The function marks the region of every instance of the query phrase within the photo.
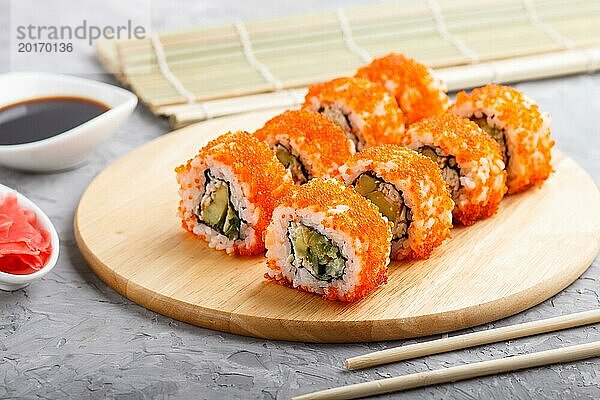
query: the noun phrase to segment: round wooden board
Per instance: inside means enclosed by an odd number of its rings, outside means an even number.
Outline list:
[[[132,152],[109,167],[92,182],[82,197],[75,218],[75,235],[80,249],[93,270],[112,288],[140,305],[176,319],[212,329],[263,338],[315,342],[356,342],[405,338],[446,332],[485,323],[517,313],[543,301],[566,287],[586,270],[600,249],[600,195],[591,178],[572,160],[556,151],[553,161],[555,172],[543,187],[504,199],[498,214],[471,227],[453,229],[453,237],[436,250],[428,261],[395,262],[390,265],[388,283],[360,302],[353,304],[323,301],[320,297],[267,282],[263,276],[266,269],[264,257],[232,257],[207,247],[206,243],[181,229],[176,213],[178,199],[174,168],[191,157],[210,139],[229,130],[255,130],[276,112],[269,112],[214,120],[189,127],[161,137]]]

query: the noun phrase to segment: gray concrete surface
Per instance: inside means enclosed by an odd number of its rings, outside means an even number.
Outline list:
[[[21,291],[0,294],[0,398],[148,399],[177,398],[253,398],[278,399],[329,387],[547,349],[600,339],[598,325],[424,358],[369,370],[349,373],[342,369],[342,360],[347,357],[415,341],[336,345],[277,342],[232,335],[191,326],[156,314],[138,306],[116,293],[96,277],[86,265],[74,242],[72,228],[73,213],[81,194],[92,179],[114,160],[146,142],[168,131],[166,123],[154,117],[143,107],[139,107],[131,118],[119,129],[114,138],[100,147],[89,163],[78,169],[57,174],[33,175],[0,168],[0,182],[16,188],[39,204],[54,221],[62,240],[60,261],[52,273]],[[474,399],[479,398],[600,399],[600,360],[591,360],[530,370],[409,391],[401,396],[408,399]],[[600,132],[597,121],[600,111],[600,75],[582,75],[567,78],[520,84],[519,88],[538,101],[553,117],[553,134],[559,148],[577,161],[600,183]],[[299,2],[285,1],[245,2],[230,0],[180,1],[153,2],[153,27],[160,29],[230,21],[234,18],[261,18],[308,10],[334,7],[337,3],[314,0]],[[600,262],[598,258],[585,274],[564,291],[540,305],[513,317],[474,329],[479,330],[599,307]],[[8,71],[7,37],[7,0],[0,0],[0,71]],[[38,1],[39,8],[52,7],[51,1]],[[90,68],[98,68],[94,60],[89,58]],[[99,76],[103,81],[114,82],[109,76]]]

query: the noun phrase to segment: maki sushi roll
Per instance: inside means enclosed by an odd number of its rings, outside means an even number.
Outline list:
[[[265,143],[247,132],[236,132],[223,135],[207,144],[197,155],[186,163],[176,168],[177,180],[180,185],[179,194],[181,198],[178,213],[184,229],[206,240],[210,247],[232,254],[250,255],[262,253],[264,249],[263,233],[270,220],[272,212],[278,201],[292,189],[293,183],[288,173]]]
[[[405,135],[405,145],[428,157],[437,164],[447,185],[455,205],[453,213],[454,218],[464,225],[469,225],[480,219],[488,217],[495,213],[502,198],[506,191],[505,183],[506,179],[506,174],[500,148],[496,142],[473,122],[448,113],[440,116],[428,118],[412,125]]]
[[[266,231],[267,263],[269,269],[265,277],[275,282],[309,292],[320,294],[326,299],[349,302],[361,299],[386,281],[386,272],[389,261],[391,230],[391,223],[384,219],[374,205],[352,189],[336,179],[315,178],[299,188],[275,209],[272,220]]]
[[[411,124],[426,117],[434,116],[444,113],[451,104],[446,92],[446,87],[444,83],[434,78],[432,70],[426,66],[401,54],[391,53],[392,54],[373,60],[369,65],[359,68],[355,76],[380,83],[396,98],[397,103],[407,118],[407,123]]]
[[[405,258],[428,258],[432,251],[450,236],[450,229],[452,225],[452,213],[454,205],[437,165],[428,158],[412,150],[396,145],[384,145],[366,149],[352,156],[339,170],[346,184],[354,186],[355,190],[375,204],[383,215],[393,223],[391,257],[398,260]]]
[[[551,152],[554,142],[550,136],[550,114],[540,112],[538,105],[517,90],[507,86],[495,85],[488,85],[483,87],[474,89],[471,93],[459,92],[456,98],[456,102],[452,109],[455,114],[470,119],[476,123],[500,145],[507,173],[507,185],[509,194],[520,192],[532,186],[540,186],[552,171],[551,162]]]
[[[303,184],[314,177],[324,177],[337,175],[337,170],[354,152],[354,146],[339,126],[334,123],[326,117],[318,113],[306,110],[294,110],[285,112],[271,119],[260,129],[255,132],[256,137],[266,142],[275,153],[277,158],[290,172],[295,183]]]
[[[393,98],[382,86],[364,79],[352,78],[339,78],[331,81],[311,86],[306,96],[303,108],[322,113],[341,127],[349,139],[354,143],[357,152],[366,147],[382,144],[399,144],[405,128],[405,117]]]

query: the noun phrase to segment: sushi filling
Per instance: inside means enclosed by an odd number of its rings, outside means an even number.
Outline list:
[[[292,250],[292,264],[297,268],[304,268],[317,280],[329,282],[333,280],[339,279],[343,276],[345,267],[346,261],[341,254],[340,249],[325,236],[315,230],[314,228],[308,227],[297,222],[291,222],[288,227],[288,238],[290,242]]]
[[[399,241],[408,238],[408,229],[412,220],[412,213],[409,207],[405,203],[401,192],[395,188],[395,186],[376,177],[371,172],[367,172],[360,175],[355,181],[353,185],[356,191],[376,205],[381,213],[390,221],[394,224],[392,231],[393,237],[393,241]]]
[[[345,133],[348,139],[351,140],[355,147],[356,151],[359,151],[363,149],[365,145],[364,140],[358,135],[357,131],[350,120],[349,116],[340,109],[335,107],[331,105],[326,105],[319,108],[318,112],[326,116],[340,127]]]
[[[274,148],[275,153],[277,158],[290,172],[295,183],[300,184],[300,185],[305,183],[311,178],[305,167],[298,157],[293,154],[289,149],[281,144],[276,144]]]
[[[499,145],[501,149],[505,166],[508,162],[509,156],[507,147],[506,142],[505,131],[496,127],[489,125],[487,121],[487,118],[484,114],[481,118],[471,117],[470,120],[476,123],[480,128],[494,139]]]
[[[198,207],[197,211],[197,215],[199,222],[203,223],[232,240],[240,239],[240,226],[242,221],[231,200],[231,193],[229,183],[221,179],[215,178],[208,169],[205,173],[206,181],[205,190]]]
[[[447,185],[451,193],[452,198],[456,200],[461,186],[460,177],[460,168],[458,165],[454,156],[445,156],[440,149],[427,146],[423,146],[416,151],[429,158],[437,164],[441,171],[443,178]]]

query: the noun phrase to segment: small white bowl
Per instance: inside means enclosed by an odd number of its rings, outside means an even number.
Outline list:
[[[116,128],[131,114],[137,103],[137,97],[132,93],[124,89],[104,83],[81,78],[57,74],[30,72],[15,72],[0,75],[0,108],[21,101],[43,97],[52,97],[69,96],[89,98],[109,106],[110,110],[72,129],[53,137],[34,142],[14,145],[0,145],[0,164],[11,168],[30,171],[45,172],[69,169],[82,164],[86,159],[100,144],[111,136]]]
[[[16,194],[19,206],[32,210],[37,215],[37,222],[41,227],[49,232],[51,241],[52,251],[50,257],[45,265],[38,271],[31,274],[23,275],[10,274],[0,271],[0,290],[9,291],[17,290],[27,286],[31,282],[42,277],[52,270],[57,263],[59,252],[59,239],[58,234],[50,219],[37,205],[27,198],[9,187],[0,184],[0,197],[12,193]]]

